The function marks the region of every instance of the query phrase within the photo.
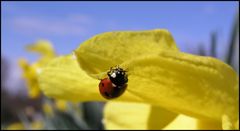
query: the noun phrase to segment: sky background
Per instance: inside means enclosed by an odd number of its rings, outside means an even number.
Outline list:
[[[218,35],[218,39],[217,41],[219,45],[218,54],[220,56],[224,54],[227,45],[230,38],[230,34],[233,23],[234,17],[239,7],[237,2],[1,2],[2,9],[1,20],[2,44],[1,55],[7,58],[16,61],[19,57],[24,57],[32,62],[37,59],[37,55],[26,52],[24,48],[26,45],[34,42],[40,39],[46,39],[52,42],[58,54],[62,55],[71,53],[76,48],[84,41],[95,35],[103,32],[125,30],[148,30],[160,28],[168,29],[172,34],[179,48],[185,52],[194,52],[199,46],[199,44],[203,44],[205,49],[209,50],[210,36],[211,32],[217,31]]]
[[[60,55],[69,54],[81,44],[84,41],[97,34],[110,31],[131,30],[137,30],[166,29],[170,31],[181,51],[192,53],[196,53],[201,43],[207,51],[209,50],[210,36],[211,32],[216,31],[218,36],[217,41],[218,45],[217,52],[220,59],[226,53],[235,16],[239,7],[238,2],[5,2],[7,1],[1,3],[1,56],[8,60],[8,69],[10,70],[6,84],[8,88],[12,93],[19,94],[19,90],[26,94],[26,89],[18,85],[23,84],[21,77],[21,71],[17,64],[17,59],[24,57],[30,62],[34,62],[38,56],[34,54],[25,51],[24,47],[29,44],[35,42],[40,39],[45,39],[51,41],[56,51]],[[5,70],[3,67],[1,70]]]

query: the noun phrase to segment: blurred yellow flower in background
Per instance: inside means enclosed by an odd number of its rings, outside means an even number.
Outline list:
[[[38,130],[43,129],[44,126],[42,121],[35,121],[30,124],[32,125],[30,125],[32,130]]]
[[[28,94],[30,98],[38,98],[40,95],[40,91],[37,80],[37,73],[36,71],[38,67],[37,66],[36,68],[37,64],[31,65],[25,60],[27,59],[23,59],[23,58],[19,60],[19,64],[22,69],[23,73],[23,77],[26,81],[27,86],[28,90]]]
[[[3,129],[6,130],[36,130],[43,129],[43,125],[42,121],[33,121],[35,122],[31,122],[29,126],[31,127],[26,128],[23,123],[18,122],[14,123],[12,123],[5,128]]]
[[[28,92],[30,98],[37,98],[40,96],[41,92],[39,88],[39,86],[37,78],[37,74],[41,71],[41,67],[48,63],[49,61],[55,57],[55,53],[53,48],[50,42],[45,40],[40,40],[35,43],[27,46],[26,49],[31,52],[35,52],[40,54],[41,55],[40,59],[36,62],[32,64],[29,64],[26,59],[23,59],[23,58],[18,61],[19,63],[19,65],[22,69],[23,73],[23,77],[26,81]]]
[[[57,100],[59,99],[55,100],[55,102],[56,108],[60,110],[61,111],[66,111],[68,107],[68,102],[65,100]]]
[[[54,113],[52,105],[49,103],[46,102],[42,104],[42,109],[44,113],[45,114],[51,116],[53,116],[53,111]]]
[[[128,71],[129,79],[127,91],[120,97],[111,101],[106,105],[104,113],[104,122],[107,129],[237,129],[236,123],[239,119],[239,92],[238,77],[236,73],[230,66],[219,60],[211,57],[206,57],[189,54],[179,51],[170,33],[166,30],[151,30],[147,31],[132,31],[111,32],[100,34],[84,42],[74,51],[73,55],[62,56],[55,58],[49,62],[49,64],[43,67],[38,79],[40,87],[44,93],[51,98],[62,99],[73,101],[107,101],[98,93],[98,79],[106,77],[106,73],[111,66],[119,65]]]
[[[25,128],[23,124],[18,122],[17,123],[13,123],[9,125],[7,125],[9,126],[4,129],[6,130],[24,130]]]
[[[54,108],[60,111],[65,112],[67,111],[68,107],[68,102],[65,100],[56,99],[56,100],[49,102],[51,101],[45,102],[43,103],[42,108],[44,112],[46,115],[53,116],[54,112]]]

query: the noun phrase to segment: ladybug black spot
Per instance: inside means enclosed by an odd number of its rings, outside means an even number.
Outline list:
[[[110,97],[110,95],[106,92],[104,92],[107,97]]]
[[[104,86],[104,83],[101,83],[102,86]]]

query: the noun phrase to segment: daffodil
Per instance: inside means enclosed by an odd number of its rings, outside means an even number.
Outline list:
[[[56,101],[55,99],[55,105],[58,110],[62,111],[66,111],[68,107],[68,102],[65,100],[61,100],[57,99]]]
[[[53,58],[55,57],[55,54],[52,46],[51,43],[45,40],[40,40],[35,43],[30,45],[28,45],[26,49],[31,52],[35,52],[40,54],[41,55],[40,59],[36,62],[32,64],[29,64],[26,59],[23,59],[23,58],[19,60],[19,64],[22,69],[23,73],[23,76],[26,81],[28,92],[30,98],[37,98],[40,96],[41,92],[38,84],[37,75],[41,70],[42,65],[43,66]]]
[[[33,121],[30,125],[32,130],[37,130],[44,129],[44,125],[42,121],[38,120],[40,121]]]
[[[239,128],[235,126],[239,119],[239,92],[238,77],[235,71],[231,67],[220,60],[210,57],[197,56],[179,51],[170,33],[166,30],[160,30],[141,31],[131,31],[109,32],[97,35],[85,41],[71,54],[58,57],[50,61],[48,65],[43,67],[38,79],[42,91],[49,97],[74,101],[108,101],[99,94],[98,85],[101,79],[107,77],[106,74],[110,67],[118,65],[128,71],[128,85],[127,89],[122,96],[110,101],[105,108],[104,115],[104,122],[107,129],[176,129],[180,128],[199,129],[230,129]]]
[[[52,105],[49,103],[46,102],[42,104],[42,109],[45,114],[52,117],[54,113]]]
[[[23,124],[19,122],[15,122],[10,124],[4,129],[7,130],[24,130],[25,128]]]
[[[15,122],[10,124],[3,130],[30,130],[26,128],[23,123],[19,122]],[[34,121],[30,123],[29,124],[30,127],[28,127],[32,130],[36,130],[43,129],[43,123],[40,121]]]
[[[53,100],[55,101],[49,101],[49,100],[43,103],[42,108],[45,114],[52,117],[54,114],[54,109],[56,109],[63,112],[66,112],[68,108],[68,101],[57,99]]]

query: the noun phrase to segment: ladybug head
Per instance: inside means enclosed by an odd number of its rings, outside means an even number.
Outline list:
[[[118,85],[116,86],[121,86],[127,83],[128,81],[128,77],[126,73],[126,71],[119,67],[115,68],[111,68],[109,72],[107,73],[109,78],[113,84]]]

